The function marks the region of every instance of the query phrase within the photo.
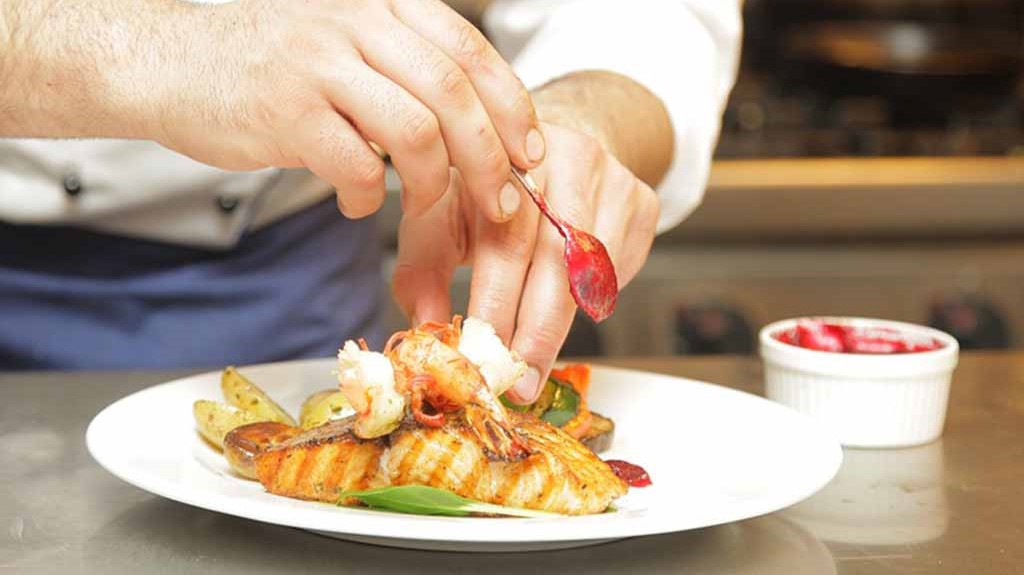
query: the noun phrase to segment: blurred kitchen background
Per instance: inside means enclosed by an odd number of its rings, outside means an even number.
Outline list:
[[[758,327],[781,318],[814,314],[863,315],[929,324],[953,333],[967,350],[1024,346],[1024,84],[1020,75],[1024,50],[1024,0],[746,0],[743,62],[738,82],[724,116],[723,130],[704,203],[684,224],[658,238],[645,270],[622,292],[617,313],[598,328],[579,318],[563,353],[570,355],[753,353]],[[386,244],[394,249],[399,210],[395,200],[386,207],[381,228]],[[453,290],[459,303],[467,298],[468,274],[462,273]],[[388,329],[400,329],[404,320],[396,308],[388,309]]]

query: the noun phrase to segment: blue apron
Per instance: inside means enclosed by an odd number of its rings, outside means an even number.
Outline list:
[[[101,369],[208,367],[334,355],[345,338],[364,337],[373,345],[381,345],[379,311],[383,290],[377,238],[373,218],[354,221],[341,217],[332,198],[244,236],[234,248],[226,251],[201,250],[62,227],[24,226],[0,223],[0,370],[35,369]]]

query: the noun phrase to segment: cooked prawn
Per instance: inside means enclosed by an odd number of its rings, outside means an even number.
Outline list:
[[[396,389],[394,370],[390,361],[384,354],[369,351],[364,341],[360,340],[358,345],[350,339],[338,353],[338,377],[340,390],[357,413],[353,431],[359,438],[370,439],[386,435],[398,427],[404,417],[406,405],[406,397]]]
[[[438,415],[463,409],[467,424],[477,435],[488,453],[494,457],[507,461],[521,459],[529,453],[526,443],[513,428],[507,413],[478,367],[451,344],[457,344],[460,337],[458,319],[450,326],[431,324],[396,334],[384,350],[394,366],[398,389],[411,395],[414,417],[426,426],[437,427],[444,421]],[[423,410],[425,403],[436,411],[432,415]]]
[[[527,370],[527,365],[518,354],[505,346],[491,325],[477,318],[468,317],[461,326],[457,346],[457,350],[479,368],[481,374],[495,396],[500,396],[517,382]]]

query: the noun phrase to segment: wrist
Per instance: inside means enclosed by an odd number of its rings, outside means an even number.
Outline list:
[[[586,71],[573,73],[553,80],[534,90],[531,94],[538,116],[541,121],[565,127],[590,136],[610,153],[617,156],[617,143],[612,126],[600,104],[600,87],[605,81],[603,72]]]
[[[223,135],[217,132],[224,128],[241,131],[247,126],[238,124],[240,109],[239,96],[250,92],[251,82],[267,82],[266,77],[255,78],[253,70],[260,71],[267,63],[263,49],[272,39],[273,30],[261,29],[259,22],[276,3],[236,1],[209,4],[178,0],[154,0],[162,5],[157,22],[159,28],[155,33],[156,47],[143,59],[135,59],[137,67],[123,79],[125,83],[142,80],[142,89],[127,97],[144,137],[176,150],[191,146],[197,134],[211,141]]]
[[[591,136],[621,163],[642,180],[652,186],[657,185],[672,161],[675,137],[671,119],[663,102],[643,85],[626,76],[612,72],[594,70],[573,73],[551,81],[533,92],[533,99],[539,118],[543,121],[564,126]]]

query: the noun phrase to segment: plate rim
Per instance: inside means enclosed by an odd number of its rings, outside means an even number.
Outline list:
[[[317,508],[288,508],[276,515],[270,501],[255,505],[239,505],[245,498],[189,489],[180,482],[175,482],[151,473],[135,473],[133,463],[118,461],[97,441],[109,418],[142,395],[195,380],[219,376],[220,370],[200,372],[149,386],[119,398],[105,407],[90,421],[85,434],[86,445],[91,457],[103,468],[123,482],[158,496],[199,508],[266,523],[302,529],[370,537],[396,538],[395,521],[406,522],[405,528],[419,522],[428,523],[401,535],[400,539],[420,541],[437,540],[437,531],[429,532],[430,525],[471,526],[500,521],[502,526],[511,524],[534,527],[555,523],[564,527],[545,532],[542,538],[526,538],[509,534],[509,530],[463,528],[469,534],[456,537],[446,534],[446,541],[466,543],[515,543],[619,539],[679,532],[754,518],[787,508],[817,493],[835,477],[842,463],[844,453],[839,443],[828,430],[804,414],[755,394],[717,384],[655,372],[592,364],[592,370],[617,376],[640,375],[646,378],[653,377],[673,385],[683,384],[714,388],[715,392],[743,396],[743,401],[756,401],[796,419],[815,431],[816,439],[828,453],[829,460],[820,464],[817,477],[798,495],[794,492],[738,513],[724,514],[716,521],[689,526],[681,522],[666,522],[658,516],[646,521],[631,517],[609,522],[609,515],[567,516],[555,518],[483,518],[404,515],[356,508],[340,508],[332,510],[332,526],[323,521],[325,504],[288,499],[289,503],[306,503]],[[331,358],[322,358],[246,365],[238,369],[275,368],[330,362]],[[346,522],[346,516],[359,520]]]

